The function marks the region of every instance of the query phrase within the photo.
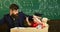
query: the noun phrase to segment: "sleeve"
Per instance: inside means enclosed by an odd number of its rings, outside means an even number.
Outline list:
[[[0,25],[3,25],[5,22],[5,16],[1,19],[0,20]]]

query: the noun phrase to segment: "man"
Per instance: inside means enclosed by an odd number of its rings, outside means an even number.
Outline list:
[[[24,27],[24,23],[23,23],[25,19],[25,14],[22,12],[18,12],[19,7],[17,7],[19,6],[15,4],[11,4],[9,8],[10,8],[10,13],[5,15],[3,18],[3,19],[0,20],[0,25],[4,24],[6,22],[8,26],[8,27],[7,31],[10,32],[10,29],[16,27]]]

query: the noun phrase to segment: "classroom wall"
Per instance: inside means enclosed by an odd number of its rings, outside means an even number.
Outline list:
[[[60,19],[60,0],[0,0],[0,20],[4,15],[5,14],[9,13],[9,8],[10,4],[14,3],[18,5],[20,7],[19,11],[23,11],[24,13],[29,15],[33,15],[34,12],[37,12],[43,14],[43,17],[46,17],[50,19]]]

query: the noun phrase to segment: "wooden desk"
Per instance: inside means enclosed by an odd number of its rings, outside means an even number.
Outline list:
[[[48,32],[48,27],[42,28],[44,29],[39,29],[30,27],[26,28],[20,28],[22,27],[18,28],[12,28],[10,32]]]
[[[18,28],[14,27],[16,28],[12,28],[11,27],[10,32],[48,32],[49,25],[46,23],[45,24],[46,27],[42,29],[40,29],[29,27],[24,27],[26,28],[22,27],[16,27]]]

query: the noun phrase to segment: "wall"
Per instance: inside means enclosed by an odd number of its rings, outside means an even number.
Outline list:
[[[0,20],[4,15],[5,14],[9,13],[9,8],[10,4],[14,3],[18,5],[19,5],[20,8],[19,11],[22,11],[26,14],[33,15],[34,12],[37,12],[43,14],[43,17],[46,17],[50,19],[60,19],[60,0],[0,0]]]

